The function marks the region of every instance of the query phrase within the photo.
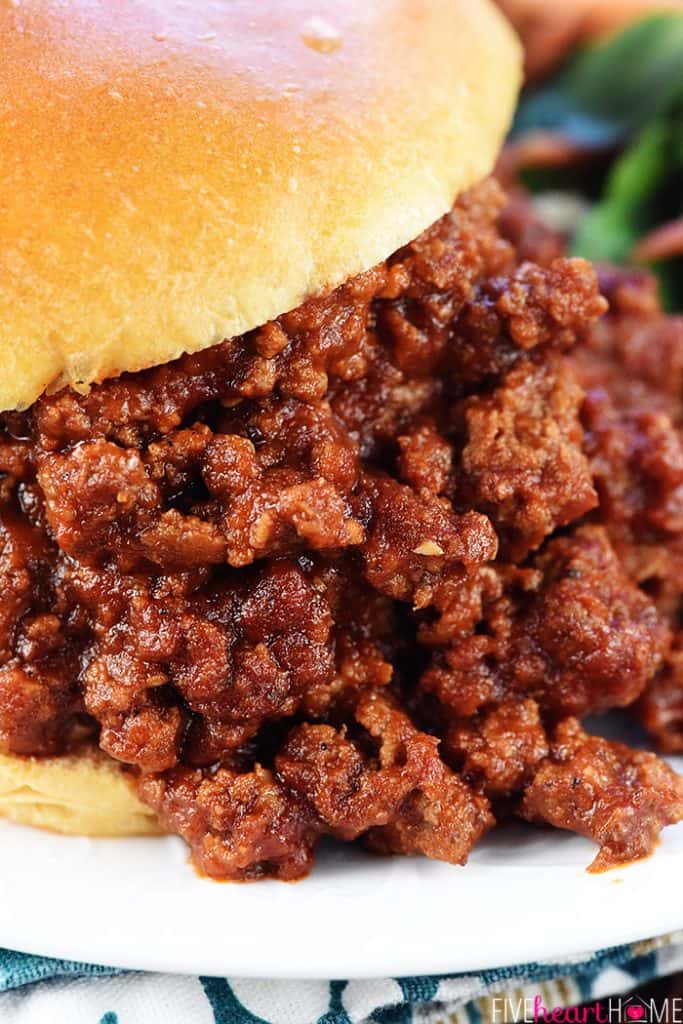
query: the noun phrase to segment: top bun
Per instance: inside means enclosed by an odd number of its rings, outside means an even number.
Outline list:
[[[382,260],[448,210],[457,194],[489,173],[511,116],[521,73],[521,52],[513,32],[489,0],[160,0],[6,0],[0,12],[0,410],[27,406],[45,390],[69,384],[81,389],[108,376],[164,362],[251,329]]]

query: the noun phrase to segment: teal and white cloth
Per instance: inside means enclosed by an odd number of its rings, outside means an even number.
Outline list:
[[[535,1000],[548,1010],[626,993],[650,980],[683,970],[683,932],[554,962],[540,962],[466,974],[366,980],[284,981],[202,977],[124,972],[100,966],[63,961],[0,950],[0,1024],[367,1024],[480,1024],[527,1019]]]

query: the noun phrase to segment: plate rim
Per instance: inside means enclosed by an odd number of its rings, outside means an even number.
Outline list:
[[[667,831],[677,833],[677,843],[666,838],[652,857],[596,876],[585,872],[592,846],[580,839],[583,867],[573,862],[546,867],[522,863],[491,867],[490,860],[460,868],[409,858],[391,860],[393,879],[376,886],[387,894],[379,899],[371,892],[378,869],[368,868],[363,875],[363,893],[372,913],[406,884],[411,888],[410,907],[419,919],[413,928],[409,920],[394,929],[387,947],[387,928],[365,924],[360,940],[343,949],[321,928],[316,935],[298,936],[288,950],[277,944],[281,908],[289,912],[296,899],[288,895],[310,885],[314,896],[303,903],[301,918],[311,922],[311,904],[318,896],[326,913],[337,904],[343,935],[352,935],[354,915],[358,914],[357,895],[335,877],[334,868],[292,886],[270,881],[247,886],[223,885],[195,878],[206,891],[188,883],[184,903],[199,891],[202,908],[218,901],[218,912],[230,916],[231,892],[263,891],[272,907],[274,932],[256,957],[254,935],[244,932],[249,941],[242,944],[234,931],[227,930],[225,947],[196,943],[200,921],[187,943],[153,942],[154,930],[149,921],[139,931],[141,942],[133,945],[125,906],[119,920],[95,933],[87,933],[83,923],[96,921],[95,909],[78,907],[71,928],[39,928],[55,910],[62,914],[62,892],[43,887],[40,892],[55,892],[52,908],[49,900],[23,917],[11,919],[27,886],[16,883],[12,895],[6,870],[6,828],[23,830],[41,838],[31,844],[33,857],[39,856],[42,834],[3,822],[0,826],[0,944],[14,950],[120,969],[250,978],[287,979],[369,978],[474,972],[520,964],[575,956],[683,928],[683,902],[664,898],[679,877],[683,859],[683,824]],[[473,917],[468,898],[489,891],[499,901],[499,925],[486,945],[481,927],[465,942],[458,912],[462,907]],[[173,836],[161,839],[86,841],[96,867],[98,843],[177,843]],[[430,906],[422,917],[415,899],[420,887],[424,885]],[[572,919],[593,909],[592,915],[580,929]],[[534,895],[541,906],[527,906],[524,895]],[[449,942],[448,915],[452,911],[453,941]],[[77,865],[64,873],[71,885]],[[241,895],[231,901],[239,906],[249,900]],[[177,857],[166,867],[172,877]],[[156,905],[147,893],[148,910]],[[52,836],[52,845],[66,839]],[[352,865],[347,876],[357,878]],[[507,885],[507,899],[500,895]],[[192,871],[183,860],[183,870]]]

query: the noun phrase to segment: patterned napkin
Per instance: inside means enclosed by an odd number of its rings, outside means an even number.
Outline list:
[[[542,962],[458,975],[342,981],[280,981],[142,974],[0,950],[0,1024],[371,1024],[510,1024],[514,1021],[550,1019],[551,1010],[614,996],[611,1020],[647,1021],[647,1008],[629,1006],[626,993],[650,980],[683,970],[683,931],[667,936],[552,962]],[[553,1019],[562,1022],[560,1012]]]

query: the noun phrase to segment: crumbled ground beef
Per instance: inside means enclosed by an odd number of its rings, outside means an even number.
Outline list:
[[[484,580],[491,589],[473,616],[474,626],[464,632],[459,624],[452,637],[442,623],[437,623],[435,655],[421,678],[421,687],[437,698],[444,712],[462,718],[515,696],[532,696],[548,716],[583,715],[633,703],[640,695],[660,663],[665,631],[650,600],[625,575],[603,528],[586,525],[552,539],[530,562],[522,573],[504,565],[499,566],[497,584]],[[448,594],[448,599],[459,603],[459,591]],[[445,610],[447,625],[450,607]]]
[[[672,753],[683,751],[683,628],[681,595],[683,591],[683,316],[664,316],[658,304],[655,279],[643,271],[603,271],[600,275],[601,288],[610,302],[610,311],[586,331],[572,357],[585,393],[582,415],[585,433],[585,446],[601,505],[593,515],[604,523],[622,566],[656,604],[661,622],[668,633],[663,660],[638,704],[644,725],[662,750]]]
[[[592,838],[601,847],[590,869],[597,871],[616,863],[637,859],[650,851],[663,825],[679,821],[683,813],[683,786],[680,777],[651,752],[631,749],[622,744],[587,735],[575,719],[567,719],[558,725],[552,740],[550,756],[540,764],[531,783],[523,790],[522,813],[524,817],[574,831]]]
[[[683,452],[680,446],[683,327],[660,313],[649,281],[640,275],[609,273],[602,282],[610,312],[589,264],[564,258],[557,239],[535,222],[518,194],[510,205],[490,180],[463,197],[449,214],[385,263],[251,333],[157,368],[107,381],[80,396],[66,389],[1,418],[0,452],[0,748],[17,753],[59,754],[87,734],[128,769],[165,827],[185,837],[201,870],[218,878],[299,877],[308,871],[319,836],[361,841],[379,853],[419,853],[460,864],[498,815],[513,813],[591,835],[600,843],[602,866],[648,852],[661,825],[683,818],[681,783],[659,760],[582,734],[573,717],[639,702],[645,723],[666,749],[683,747],[683,632],[678,621],[683,525]]]

